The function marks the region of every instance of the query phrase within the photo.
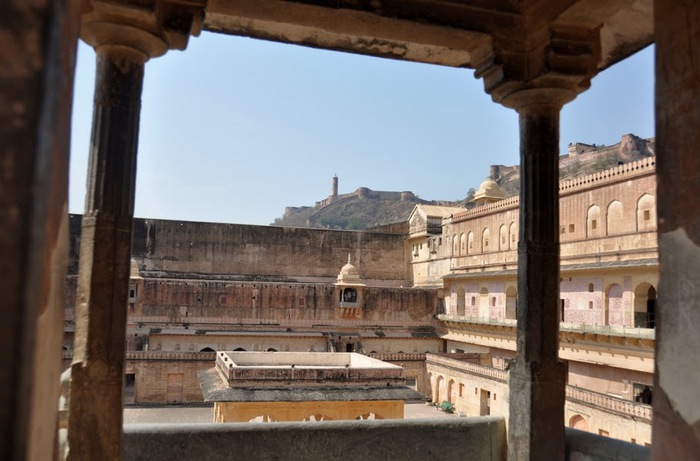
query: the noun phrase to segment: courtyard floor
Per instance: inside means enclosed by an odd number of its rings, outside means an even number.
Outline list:
[[[132,406],[124,408],[124,424],[141,423],[210,423],[213,419],[213,407],[205,407],[168,406],[158,407],[139,407]],[[432,405],[428,405],[422,403],[409,403],[405,405],[405,419],[428,418],[454,418],[459,417],[455,414],[449,414],[439,410]]]

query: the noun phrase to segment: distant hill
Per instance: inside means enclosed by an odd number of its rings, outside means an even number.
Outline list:
[[[337,178],[334,178],[334,192],[327,198],[318,202],[313,206],[287,207],[283,217],[275,219],[273,225],[288,227],[305,227],[350,230],[361,230],[406,221],[413,207],[418,203],[436,205],[460,207],[471,207],[468,202],[478,185],[473,185],[465,199],[458,201],[432,201],[422,200],[411,192],[377,191],[362,187],[349,194],[337,195]],[[643,139],[631,134],[625,134],[619,143],[611,146],[577,143],[569,145],[568,153],[560,157],[560,179],[565,180],[601,171],[623,163],[631,162],[655,155],[655,138]],[[519,191],[520,170],[519,166],[492,165],[488,176],[498,183],[508,196],[518,195]]]
[[[632,134],[625,134],[619,143],[610,146],[579,143],[569,144],[568,153],[560,157],[560,180],[566,180],[608,169],[621,163],[628,163],[655,155],[655,138],[644,139]],[[520,170],[519,166],[511,166],[493,165],[491,169],[491,177],[501,186],[508,196],[518,195],[519,191]]]
[[[411,192],[376,191],[363,187],[352,193],[334,196],[332,195],[313,206],[297,207],[286,207],[284,216],[275,220],[272,225],[290,227],[305,227],[350,230],[361,230],[396,223],[405,222],[416,204],[450,204],[454,202],[439,202],[422,200]]]

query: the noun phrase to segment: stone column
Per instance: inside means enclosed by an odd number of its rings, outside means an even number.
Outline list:
[[[93,47],[97,54],[97,67],[86,204],[82,225],[76,312],[75,351],[71,371],[70,401],[68,421],[68,458],[72,460],[121,459],[123,382],[132,230],[140,108],[145,62],[150,58],[162,55],[170,48],[184,49],[190,33],[198,33],[203,15],[203,2],[198,0],[183,3],[164,0],[152,0],[144,2],[94,2],[83,0],[81,38]]]
[[[136,173],[136,160],[141,93],[146,55],[130,48],[102,46],[97,49],[97,71],[86,205],[82,226],[76,313],[75,352],[72,367],[71,403],[69,421],[70,459],[119,459],[122,418],[122,388],[131,249],[131,239]]]
[[[656,367],[653,406],[654,411],[651,456],[653,460],[697,459],[700,449],[700,371],[697,365],[700,345],[700,157],[697,152],[700,141],[700,10],[697,1],[656,0],[654,5],[656,53],[656,112],[659,264],[660,274],[656,332]]]
[[[0,327],[0,460],[51,460],[56,451],[58,418],[57,411],[63,330],[64,295],[68,248],[68,174],[73,78],[80,17],[78,1],[54,2],[38,0],[30,2],[3,2],[0,15],[0,130],[0,283],[2,321]]]
[[[565,367],[558,359],[559,305],[559,116],[561,106],[575,95],[571,92],[557,89],[522,90],[508,97],[503,104],[515,108],[519,114],[521,163],[518,262],[517,356],[509,375],[509,391],[510,397],[508,442],[509,460],[564,460],[564,433]]]

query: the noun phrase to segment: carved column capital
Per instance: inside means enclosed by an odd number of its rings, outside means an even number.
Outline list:
[[[197,36],[201,31],[206,0],[149,0],[137,3],[126,0],[82,0],[81,38],[98,52],[110,49],[132,54],[131,60],[144,62],[151,58],[160,56],[170,49],[185,50],[190,35]]]
[[[543,34],[543,38],[529,49],[520,53],[514,53],[511,48],[516,45],[512,42],[497,39],[486,41],[472,53],[476,77],[483,79],[485,89],[495,102],[516,110],[520,113],[533,113],[550,108],[559,109],[589,87],[592,78],[599,71],[597,66],[600,59],[600,38],[598,29],[590,30],[584,28],[551,26]]]

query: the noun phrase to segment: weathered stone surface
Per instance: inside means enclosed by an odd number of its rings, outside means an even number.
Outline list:
[[[0,323],[0,443],[0,460],[51,459],[57,445],[57,409],[63,312],[62,297],[67,250],[67,198],[70,122],[75,57],[79,24],[78,2],[13,1],[0,4],[0,157],[0,285],[3,319]]]
[[[280,422],[273,424],[125,425],[124,461],[188,459],[201,459],[201,453],[207,453],[207,461],[232,460],[303,460],[396,459],[450,460],[505,461],[505,426],[502,419],[497,417],[439,420],[335,421],[325,422],[299,423]]]
[[[559,101],[546,102],[547,91],[542,91],[542,101],[534,104],[530,100],[519,108],[520,122],[521,185],[520,194],[518,261],[518,291],[520,303],[518,308],[517,355],[510,374],[509,460],[562,459],[564,446],[564,405],[565,367],[558,361],[559,295],[559,198],[558,175]]]
[[[698,258],[700,247],[700,157],[694,154],[700,142],[700,83],[700,10],[696,2],[657,0],[654,4],[655,13],[656,57],[656,114],[659,236],[660,256],[660,277],[656,351],[656,372],[653,404],[654,408],[652,459],[696,459],[700,450],[700,398],[697,390],[700,386],[700,373],[697,368],[698,334],[700,327],[700,275],[698,271]]]
[[[402,234],[374,232],[356,232],[215,223],[208,223],[136,218],[134,223],[132,252],[143,275],[155,276],[167,272],[169,278],[182,278],[219,277],[223,279],[242,280],[334,281],[350,253],[364,280],[379,285],[399,286],[405,284],[407,275],[405,266]],[[71,215],[71,247],[70,272],[77,273],[78,256],[76,252],[80,242],[79,215]]]
[[[85,216],[82,221],[81,261],[76,308],[75,354],[73,359],[68,439],[71,460],[89,460],[100,456],[117,460],[121,453],[119,428],[122,424],[122,385],[124,369],[124,351],[131,251],[131,236],[136,173],[136,158],[144,56],[130,50],[108,49],[98,54],[95,100]],[[99,393],[94,392],[96,384],[101,388]]]

